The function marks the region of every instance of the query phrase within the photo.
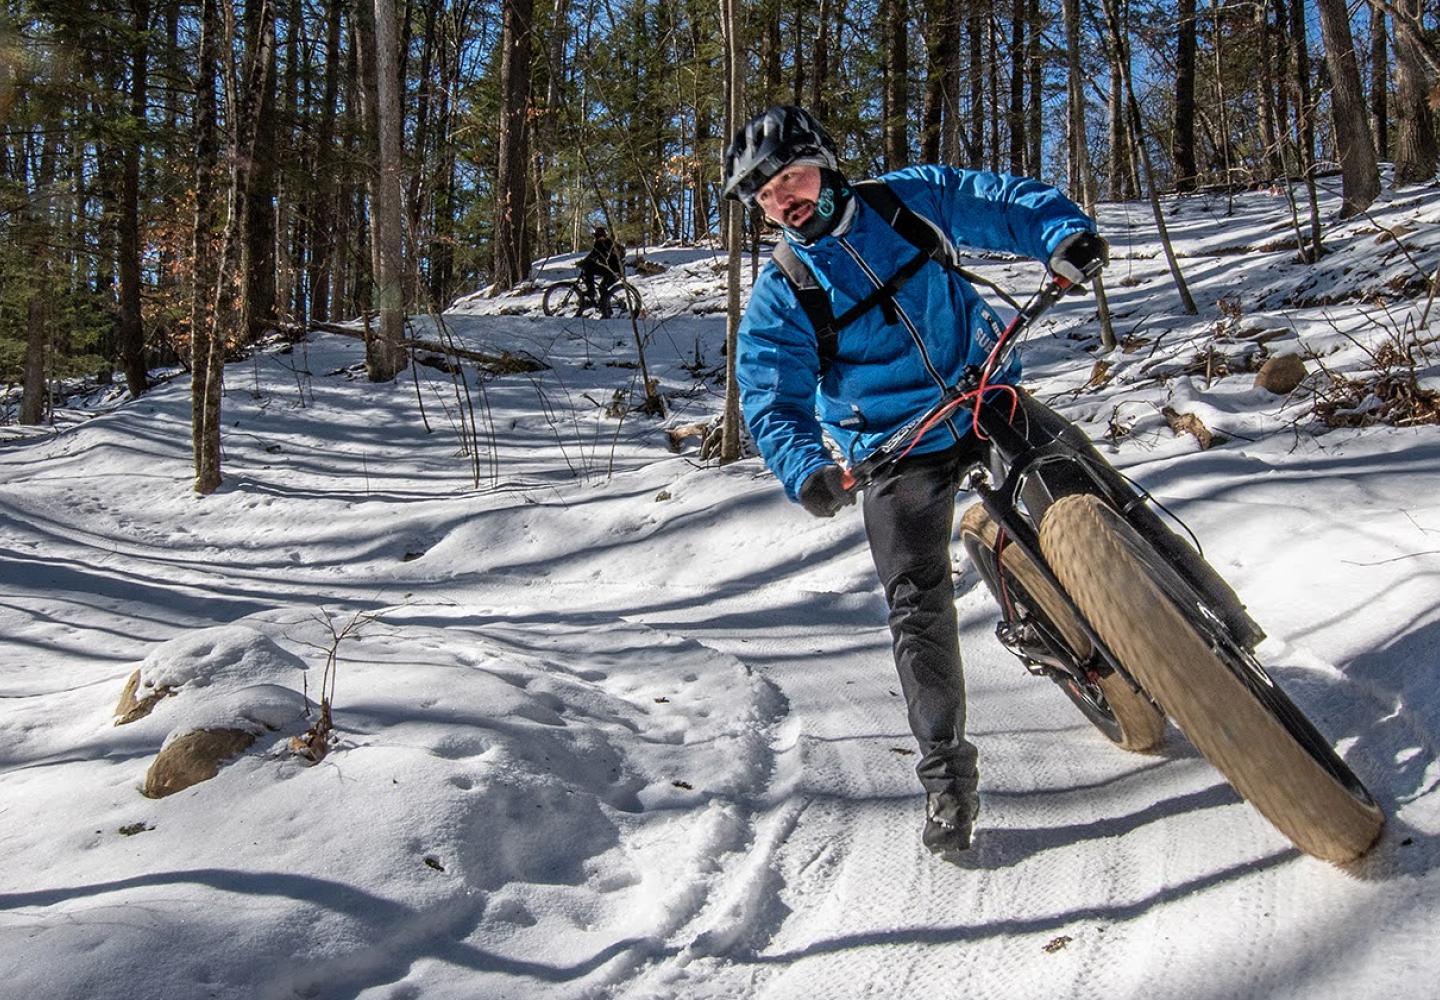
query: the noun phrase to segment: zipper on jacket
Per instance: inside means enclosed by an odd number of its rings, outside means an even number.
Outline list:
[[[897,316],[904,325],[916,347],[926,371],[943,393],[948,387],[932,360],[925,345],[918,329],[898,301],[892,297],[891,301]],[[883,287],[883,282],[845,237],[841,236],[837,241],[877,289]],[[952,419],[947,419],[945,423],[956,443],[961,439],[961,435],[955,426]]]

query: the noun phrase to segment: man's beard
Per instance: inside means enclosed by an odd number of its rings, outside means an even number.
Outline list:
[[[812,243],[833,231],[843,217],[853,195],[845,178],[838,172],[821,167],[821,184],[817,199],[797,202],[786,211],[784,224],[787,230],[806,244]],[[803,216],[803,221],[795,224],[791,221]],[[810,209],[808,216],[803,212],[806,207]]]

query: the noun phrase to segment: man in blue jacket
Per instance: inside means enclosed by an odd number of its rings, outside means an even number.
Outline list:
[[[1079,284],[1105,256],[1093,222],[1054,188],[1031,179],[938,166],[908,167],[880,178],[901,205],[937,234],[942,251],[927,258],[893,225],[904,211],[879,211],[840,174],[835,143],[816,120],[800,107],[772,107],[740,128],[726,152],[725,195],[762,208],[819,289],[831,315],[815,321],[815,296],[776,266],[761,271],[741,324],[736,370],[745,417],[758,449],[791,498],[815,516],[830,517],[855,500],[843,486],[842,466],[856,463],[961,381],[966,366],[984,361],[1002,328],[998,317],[953,266],[954,244],[1016,253],[1048,262],[1051,270]],[[950,546],[955,496],[961,474],[984,455],[964,409],[928,434],[908,457],[887,467],[866,490],[863,514],[869,545],[887,599],[895,662],[921,755],[916,771],[928,796],[923,844],[950,861],[968,848],[978,807],[976,749],[965,737],[965,699],[951,576]],[[1020,373],[1013,363],[995,380],[1012,382]]]

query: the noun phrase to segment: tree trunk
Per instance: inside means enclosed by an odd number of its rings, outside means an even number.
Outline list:
[[[1176,86],[1172,149],[1175,175],[1175,189],[1180,192],[1190,192],[1196,188],[1195,120],[1196,56],[1197,41],[1195,0],[1178,0],[1178,22],[1176,56]]]
[[[1028,0],[1027,19],[1030,33],[1026,56],[1029,100],[1026,110],[1025,130],[1026,142],[1025,170],[1028,175],[1038,178],[1043,175],[1043,140],[1045,100],[1043,87],[1042,26],[1039,0]]]
[[[533,0],[504,0],[501,69],[501,103],[495,200],[495,249],[493,265],[493,288],[495,292],[507,290],[525,278],[530,267],[525,225],[528,154],[528,113],[533,34]]]
[[[1068,104],[1070,192],[1089,214],[1094,215],[1095,188],[1091,175],[1086,124],[1086,104],[1081,54],[1080,0],[1063,0],[1062,7],[1066,37]],[[1097,274],[1092,283],[1096,299],[1102,347],[1109,352],[1117,343],[1102,276]]]
[[[1271,45],[1275,35],[1270,24],[1267,5],[1261,2],[1255,6],[1253,15],[1255,19],[1259,46],[1260,86],[1260,99],[1259,120],[1264,160],[1271,178],[1281,178],[1285,172],[1280,136],[1283,126],[1284,117],[1279,105],[1280,93],[1277,93],[1275,67],[1276,58]]]
[[[18,421],[22,425],[38,425],[44,421],[47,393],[47,381],[45,376],[48,336],[48,308],[47,269],[45,260],[35,261],[35,285],[30,292],[27,306],[26,343],[21,404]]]
[[[117,220],[117,255],[120,289],[118,332],[120,358],[132,398],[139,397],[149,388],[141,307],[141,245],[139,216],[140,154],[147,99],[148,29],[151,6],[149,0],[133,0],[132,7],[136,40],[130,54],[131,80],[129,109],[132,125],[123,148]]]
[[[192,376],[191,411],[194,490],[204,496],[214,491],[221,483],[220,425],[220,394],[224,355],[223,337],[216,327],[213,310],[216,294],[216,274],[213,239],[217,214],[214,202],[214,178],[218,155],[215,83],[219,50],[217,0],[201,0],[199,52],[196,86],[194,140],[195,212],[192,234],[193,277],[190,364]]]
[[[830,61],[829,54],[830,24],[833,17],[833,0],[820,0],[816,23],[810,96],[810,109],[820,121],[825,121],[829,113],[828,91],[830,84]]]
[[[335,123],[339,91],[339,79],[342,62],[341,44],[341,8],[345,0],[328,0],[325,13],[325,62],[322,98],[316,143],[314,179],[315,191],[310,208],[309,266],[310,284],[310,314],[315,320],[326,321],[330,318],[331,291],[336,262],[337,187],[333,176]]]
[[[1389,75],[1389,59],[1386,16],[1382,8],[1372,7],[1370,14],[1370,97],[1371,121],[1378,159],[1385,160],[1389,154],[1388,87]]]
[[[275,324],[276,287],[275,164],[277,152],[275,43],[262,47],[257,32],[261,30],[258,11],[261,4],[246,3],[246,47],[249,52],[268,51],[269,63],[263,66],[252,64],[250,72],[261,74],[262,85],[256,88],[259,103],[253,138],[255,154],[246,168],[246,210],[241,222],[240,268],[246,287],[242,299],[244,310],[242,321],[245,341],[253,340]],[[270,31],[274,32],[274,0],[270,0]],[[251,89],[250,80],[244,80],[243,87]]]
[[[1009,173],[1016,175],[1024,174],[1024,125],[1025,29],[1025,0],[1011,0],[1011,21],[1009,110],[1007,117],[1007,133],[1009,152]]]
[[[884,170],[891,171],[908,165],[910,161],[908,143],[908,21],[906,0],[885,0],[883,19],[885,36],[884,143]]]
[[[940,162],[955,165],[961,163],[964,129],[960,108],[963,20],[961,14],[960,0],[945,0],[946,31],[950,34],[947,62],[943,70],[946,83],[943,103],[940,154]]]
[[[1317,261],[1323,253],[1323,248],[1316,177],[1314,124],[1315,106],[1312,98],[1304,0],[1289,0],[1291,69],[1294,86],[1293,102],[1298,143],[1298,161],[1307,193],[1310,221],[1310,246],[1307,251],[1302,247],[1302,254],[1311,262]]]
[[[403,246],[403,164],[401,154],[401,102],[399,93],[398,48],[394,0],[374,0],[378,108],[377,112],[379,168],[372,208],[377,223],[372,227],[375,241],[375,276],[379,322],[378,334],[367,346],[367,375],[371,382],[391,381],[408,364],[404,349],[405,321]]]
[[[723,233],[727,254],[727,290],[726,387],[723,413],[720,462],[727,463],[740,458],[740,427],[742,419],[739,401],[739,390],[735,372],[738,349],[738,330],[741,318],[740,289],[742,270],[743,206],[731,198],[723,202]],[[721,14],[725,53],[726,135],[734,135],[744,121],[744,59],[741,38],[740,0],[721,0]]]
[[[1342,173],[1342,199],[1341,218],[1348,218],[1361,213],[1373,203],[1381,188],[1373,141],[1369,128],[1361,82],[1346,0],[1317,0],[1332,85],[1331,102],[1338,152]]]
[[[955,80],[951,73],[956,38],[954,17],[955,9],[953,0],[927,0],[926,35],[927,58],[925,95],[922,113],[921,138],[921,160],[928,163],[941,162],[942,131],[949,95],[953,92]]]
[[[1129,112],[1130,125],[1144,170],[1144,177],[1158,234],[1172,277],[1186,313],[1194,316],[1198,311],[1176,259],[1160,203],[1153,170],[1144,140],[1142,119],[1131,76],[1129,48],[1125,42],[1128,32],[1122,28],[1119,9],[1121,0],[1105,0],[1104,7],[1110,29],[1112,50],[1115,57],[1115,72],[1120,78]]]
[[[1110,53],[1110,67],[1108,101],[1109,137],[1109,173],[1110,195],[1113,200],[1129,200],[1135,197],[1135,188],[1132,171],[1130,167],[1129,136],[1126,124],[1126,112],[1120,67],[1120,54],[1114,50],[1114,42],[1112,37],[1107,43]]]
[[[969,96],[970,104],[970,128],[967,155],[967,165],[972,169],[981,169],[984,164],[985,136],[984,45],[985,21],[978,13],[978,4],[972,4],[971,14],[968,20],[969,58],[969,70],[967,74],[970,84]]]
[[[1424,44],[1410,31],[1401,31],[1401,23],[1397,18],[1395,29],[1396,98],[1395,103],[1396,129],[1395,183],[1399,185],[1426,182],[1434,178],[1437,165],[1437,141],[1432,113],[1429,104]],[[1397,12],[1419,20],[1423,8],[1423,0],[1396,0]]]

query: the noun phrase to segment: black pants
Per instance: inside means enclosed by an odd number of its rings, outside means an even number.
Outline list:
[[[964,736],[966,707],[951,568],[951,537],[959,478],[968,467],[983,456],[984,445],[971,434],[950,450],[903,459],[880,474],[864,494],[864,521],[872,555],[887,599],[895,663],[907,707],[909,723],[922,754],[915,770],[927,792],[954,789],[973,796],[977,782],[977,750]]]
[[[608,269],[600,267],[586,267],[581,270],[587,298],[600,309],[602,316],[608,316],[611,311],[611,297],[618,281],[615,275]]]

